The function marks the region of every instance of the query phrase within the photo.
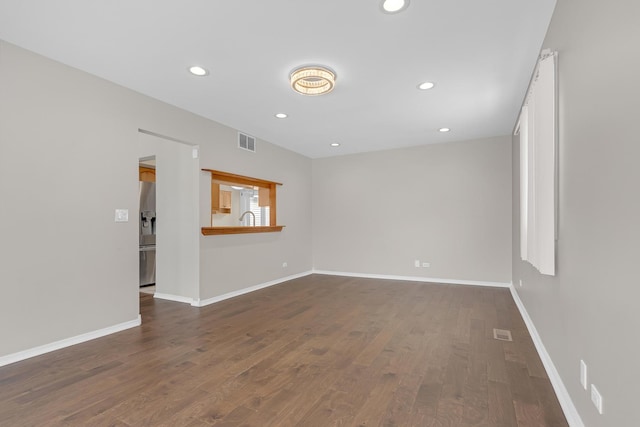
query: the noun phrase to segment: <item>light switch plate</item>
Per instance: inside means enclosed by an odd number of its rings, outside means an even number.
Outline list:
[[[584,389],[587,390],[588,381],[587,380],[587,366],[584,360],[580,360],[580,382]]]
[[[115,222],[128,222],[128,209],[116,209],[115,212]]]
[[[591,399],[598,411],[601,416],[603,413],[603,401],[602,397],[600,393],[596,388],[594,384],[592,384],[591,387]]]

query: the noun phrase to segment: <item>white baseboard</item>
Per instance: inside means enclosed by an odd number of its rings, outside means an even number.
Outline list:
[[[154,292],[154,298],[172,301],[177,302],[185,303],[193,305],[194,299],[192,298],[181,296],[156,292],[155,294]]]
[[[510,287],[512,283],[502,282],[476,281],[457,279],[430,278],[424,277],[373,274],[361,273],[341,272],[321,270],[315,270],[314,268],[313,273],[315,274],[332,275],[339,276],[367,278],[404,281],[408,281],[434,283],[455,284],[475,286],[501,287],[506,288]]]
[[[118,332],[141,325],[141,315],[138,315],[137,319],[108,327],[51,343],[15,353],[0,357],[0,366],[3,366],[24,360],[50,352],[112,334]]]
[[[161,299],[190,304],[196,307],[201,307],[245,294],[295,279],[313,274],[317,274],[378,279],[396,280],[422,282],[453,284],[476,286],[483,286],[508,288],[512,284],[504,282],[472,281],[468,280],[431,278],[408,276],[385,275],[317,270],[313,270],[281,278],[217,296],[201,300],[169,294],[155,293],[154,298]]]
[[[538,333],[536,328],[514,286],[510,286],[511,293],[516,304],[524,321],[548,375],[568,423],[572,427],[584,427],[584,424],[564,384],[557,370]]]
[[[235,291],[214,297],[202,300],[198,300],[191,302],[191,305],[198,307],[202,307],[208,305],[245,294],[282,283],[291,280],[310,275],[312,271],[305,272],[285,277]]]

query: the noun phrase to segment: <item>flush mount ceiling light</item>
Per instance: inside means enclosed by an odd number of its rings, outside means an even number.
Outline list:
[[[330,146],[333,147],[339,147],[340,145],[340,143],[331,143]]]
[[[442,128],[441,129],[440,127],[439,132],[445,133],[450,131],[452,129],[444,127]]]
[[[191,74],[198,76],[204,76],[208,75],[208,70],[205,69],[199,66],[192,66],[188,69]]]
[[[409,0],[383,0],[381,4],[381,9],[382,7],[383,12],[390,14],[401,12],[409,6]]]
[[[418,89],[422,90],[426,90],[430,89],[434,87],[434,83],[430,82],[424,82],[418,85]]]
[[[290,77],[290,83],[292,88],[300,94],[313,96],[327,93],[333,90],[337,76],[335,72],[327,67],[314,65],[316,66],[306,66],[298,68],[291,72]]]
[[[275,117],[279,119],[283,119],[288,117],[288,115],[284,113],[279,113],[275,114]]]

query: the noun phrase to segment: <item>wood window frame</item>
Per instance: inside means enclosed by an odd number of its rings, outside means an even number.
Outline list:
[[[261,188],[269,190],[269,222],[270,226],[238,226],[202,227],[201,231],[203,235],[220,235],[253,233],[276,232],[280,232],[285,227],[282,225],[277,225],[276,217],[277,211],[277,194],[276,190],[277,186],[283,184],[276,182],[231,173],[204,168],[200,170],[211,173],[211,181],[216,181],[231,185],[232,184],[237,184]]]

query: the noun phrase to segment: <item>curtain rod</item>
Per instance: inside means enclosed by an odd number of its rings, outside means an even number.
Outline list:
[[[522,115],[522,108],[526,106],[532,91],[535,81],[537,81],[539,71],[540,63],[546,59],[550,57],[557,57],[558,52],[550,49],[543,49],[539,55],[533,70],[521,107],[520,111],[518,115],[516,123],[513,130],[513,135],[516,135],[519,131],[521,115]]]

